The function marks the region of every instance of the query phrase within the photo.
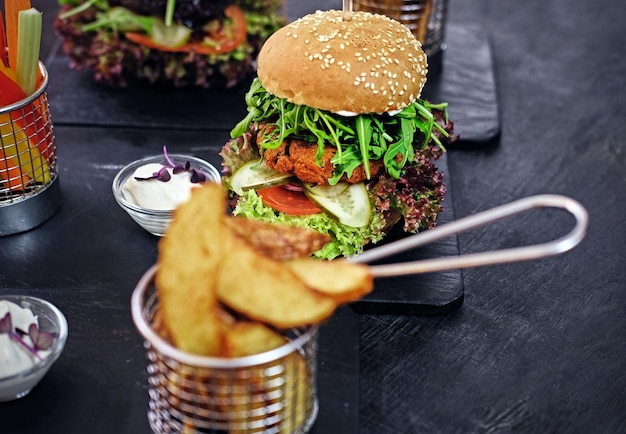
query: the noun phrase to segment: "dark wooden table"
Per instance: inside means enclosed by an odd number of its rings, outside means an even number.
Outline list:
[[[626,7],[619,0],[525,1],[451,0],[449,24],[452,36],[477,28],[487,42],[497,98],[497,131],[487,129],[487,140],[466,141],[449,152],[445,160],[450,216],[458,218],[533,194],[552,193],[567,195],[581,202],[590,212],[588,236],[575,250],[552,259],[464,270],[450,275],[433,274],[423,278],[462,297],[434,314],[373,314],[370,310],[343,308],[322,330],[320,341],[320,413],[314,433],[394,433],[541,432],[610,433],[626,432],[626,217],[625,94],[626,59],[624,50]],[[214,127],[191,130],[184,125],[168,126],[167,110],[136,113],[129,123],[93,120],[94,108],[75,99],[87,87],[106,104],[120,103],[119,110],[133,112],[125,95],[89,85],[89,76],[60,68],[63,58],[50,24],[57,5],[50,1],[32,1],[46,14],[42,58],[53,72],[49,91],[57,141],[63,206],[49,221],[30,231],[0,238],[0,292],[33,294],[54,302],[68,317],[70,333],[65,351],[41,384],[22,400],[0,404],[0,433],[147,433],[147,390],[143,344],[131,321],[129,303],[134,284],[156,258],[157,240],[133,223],[115,203],[109,188],[116,170],[133,159],[158,152],[163,145],[220,163],[216,153],[227,137],[229,121],[245,109],[238,93],[215,94],[213,98],[233,111],[215,110]],[[573,221],[561,212],[537,211],[458,236],[453,245],[463,254],[550,240],[568,231]],[[476,136],[468,112],[493,116],[493,112],[468,109],[468,98],[460,98],[458,117],[471,138]],[[291,18],[317,8],[340,7],[340,2],[321,0],[304,5],[289,1]],[[460,59],[446,58],[445,71],[459,71]],[[476,95],[476,87],[469,82],[466,95]],[[151,124],[162,116],[163,126]]]

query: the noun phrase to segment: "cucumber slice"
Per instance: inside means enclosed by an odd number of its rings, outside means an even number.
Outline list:
[[[284,184],[292,178],[291,174],[275,171],[267,167],[264,161],[253,160],[246,163],[237,170],[232,176],[230,180],[231,189],[237,194],[241,196],[247,189],[254,189],[256,190]]]
[[[157,44],[173,48],[179,47],[187,43],[191,36],[192,30],[184,25],[174,23],[170,26],[166,26],[164,22],[160,19],[154,18],[152,29],[150,37]]]
[[[335,185],[319,185],[307,183],[302,183],[307,192],[313,195],[318,196],[331,198],[335,198],[339,196],[345,192],[349,188],[350,184],[346,182],[340,182]]]
[[[348,184],[343,192],[335,196],[325,196],[312,194],[307,188],[305,192],[309,198],[328,213],[335,217],[344,225],[358,228],[367,226],[371,221],[371,207],[368,193],[364,183],[359,183],[355,184]]]

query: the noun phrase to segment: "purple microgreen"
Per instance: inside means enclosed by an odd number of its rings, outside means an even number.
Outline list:
[[[163,146],[163,153],[166,160],[166,161],[173,167],[177,165],[171,160],[167,151],[167,150],[166,146]]]
[[[175,164],[168,154],[166,146],[163,146],[163,153],[166,160],[172,169],[172,174],[179,174],[185,172],[191,172],[191,183],[201,183],[206,181],[206,176],[199,171],[191,167],[191,163],[187,160],[184,165],[179,164]],[[158,172],[154,172],[151,177],[135,177],[136,180],[141,181],[146,181],[154,179],[164,182],[167,182],[172,178],[168,170],[167,166],[163,166]]]
[[[154,179],[157,179],[157,177],[154,173],[152,176],[148,177],[140,177],[136,176],[133,178],[139,181],[146,181]],[[156,171],[155,173],[157,173]]]
[[[12,323],[11,319],[10,312],[7,312],[5,316],[0,320],[0,333],[4,334],[5,333],[9,333],[12,329]]]
[[[48,332],[40,332],[36,324],[30,324],[28,335],[34,344],[31,347],[23,338],[26,334],[25,332],[17,328],[13,329],[10,312],[7,312],[5,316],[0,321],[0,334],[6,334],[23,349],[40,361],[44,360],[38,353],[38,351],[50,349],[54,339],[52,334]]]
[[[163,166],[159,171],[154,174],[156,178],[160,181],[164,182],[168,182],[171,178],[171,176],[167,168],[168,167]]]
[[[40,351],[46,350],[50,348],[53,342],[54,338],[52,334],[48,332],[44,331],[39,331],[37,325],[33,323],[29,327],[29,331],[28,333],[33,343],[35,350]]]
[[[183,172],[189,171],[191,166],[189,161],[186,161],[185,165],[177,165],[173,167],[173,173],[176,174]]]
[[[191,177],[190,179],[192,183],[201,183],[205,181],[206,177],[203,173],[193,169],[191,172]]]

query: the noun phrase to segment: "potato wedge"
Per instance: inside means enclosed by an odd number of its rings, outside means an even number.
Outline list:
[[[320,292],[330,297],[337,303],[346,303],[354,301],[371,292],[373,288],[373,277],[367,266],[339,259],[331,261],[322,261],[310,258],[302,258],[283,263],[293,272],[308,286],[312,289]]]
[[[320,322],[329,317],[337,305],[332,299],[322,294],[310,290],[306,284],[281,263],[259,254],[241,239],[234,237],[229,250],[224,252],[219,268],[216,288],[218,299],[232,309],[252,319],[257,320],[281,329],[297,327]]]
[[[239,321],[229,327],[224,338],[223,351],[222,357],[242,357],[262,353],[277,348],[286,343],[286,338],[264,325],[257,322]]]
[[[164,323],[175,346],[184,351],[202,355],[220,355],[222,340],[222,328],[216,310],[218,305],[215,290],[217,279],[216,270],[225,251],[229,249],[228,244],[229,237],[223,237],[224,232],[225,196],[220,186],[208,186],[194,189],[191,199],[178,208],[165,236],[159,242],[159,254],[156,280]]]
[[[309,368],[301,353],[295,352],[288,356],[286,363],[284,401],[289,406],[282,411],[286,416],[281,427],[286,432],[295,432],[304,422],[306,418],[312,411],[312,400],[308,399],[307,394],[311,392],[311,383]]]
[[[243,217],[234,217],[225,219],[231,231],[242,238],[260,253],[278,261],[285,261],[308,256],[320,249],[331,240],[331,236],[306,228],[301,228],[279,223],[271,223],[254,220]]]
[[[224,400],[225,404],[221,406],[221,411],[229,417],[228,434],[250,433],[250,426],[257,426],[262,427],[263,432],[297,432],[307,417],[313,410],[314,402],[311,398],[311,392],[314,388],[312,375],[309,366],[301,353],[296,351],[283,357],[280,361],[254,369],[251,376],[249,370],[239,375],[235,373],[230,379],[228,384],[216,389],[216,394],[228,393],[228,400]]]

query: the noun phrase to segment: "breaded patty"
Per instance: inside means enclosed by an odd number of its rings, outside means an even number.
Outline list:
[[[318,165],[317,156],[318,146],[314,143],[310,143],[300,139],[287,138],[277,149],[268,149],[263,151],[263,156],[268,167],[282,173],[291,173],[304,182],[320,185],[327,185],[329,180],[333,175],[334,168],[331,161],[336,152],[336,148],[331,146],[325,146],[322,156]],[[367,180],[364,165],[360,165],[355,169],[350,177],[344,175],[341,180],[351,183],[357,183]],[[383,160],[369,161],[371,177],[377,175],[383,168]],[[260,149],[261,136],[259,133],[256,142]]]

